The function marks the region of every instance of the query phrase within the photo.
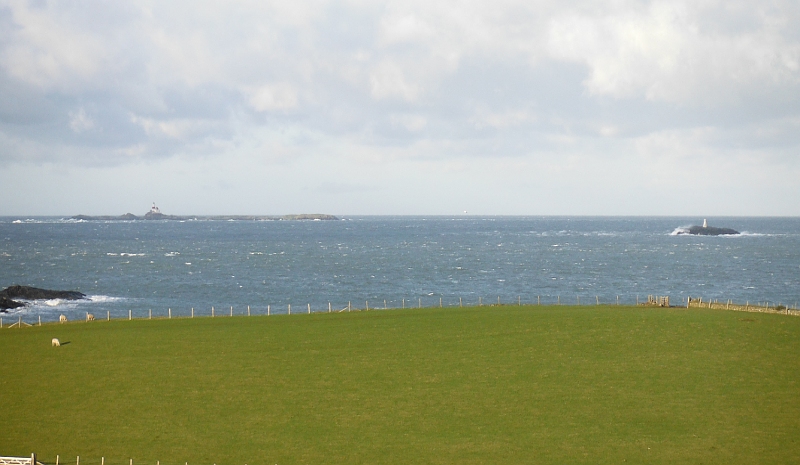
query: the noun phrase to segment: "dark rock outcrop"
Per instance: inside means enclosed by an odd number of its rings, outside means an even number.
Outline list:
[[[0,291],[0,308],[8,309],[9,308],[17,308],[25,305],[12,299],[32,300],[49,299],[80,300],[86,298],[85,294],[77,291],[69,291],[49,290],[26,286],[14,285]]]
[[[709,236],[732,235],[737,235],[741,233],[733,229],[727,228],[721,228],[709,226],[692,226],[687,229],[681,230],[676,234],[683,234],[696,235]]]
[[[15,301],[7,297],[3,296],[0,299],[0,313],[6,312],[7,309],[11,309],[18,308],[24,306],[24,304],[20,302]]]

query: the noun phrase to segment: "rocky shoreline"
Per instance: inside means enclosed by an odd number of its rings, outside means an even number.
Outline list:
[[[76,300],[86,299],[86,295],[77,291],[69,291],[51,290],[19,285],[12,285],[0,291],[0,312],[4,312],[9,309],[13,309],[25,306],[25,302],[19,302],[13,299],[30,300],[48,300],[53,299]]]

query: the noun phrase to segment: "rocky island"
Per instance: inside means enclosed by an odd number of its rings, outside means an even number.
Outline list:
[[[187,216],[171,215],[162,213],[158,207],[154,203],[150,210],[142,216],[138,216],[131,213],[127,213],[119,216],[100,216],[78,215],[71,217],[70,219],[81,221],[124,221],[147,220],[176,220],[180,221],[197,220],[238,221],[270,221],[293,220],[338,220],[336,216],[325,214],[303,214],[276,216],[227,215],[198,216],[194,215]]]
[[[86,295],[77,291],[65,291],[42,289],[33,287],[17,285],[12,285],[0,291],[0,312],[25,306],[25,304],[12,299],[32,300],[53,299],[76,300],[86,299]]]
[[[693,225],[688,228],[679,228],[675,234],[680,235],[696,235],[709,236],[732,235],[742,234],[740,232],[730,228],[723,228],[708,226],[707,220],[704,219],[702,226]]]

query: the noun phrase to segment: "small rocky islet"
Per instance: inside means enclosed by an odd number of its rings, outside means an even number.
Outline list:
[[[708,226],[707,220],[704,219],[702,226],[694,225],[687,228],[681,228],[677,230],[676,235],[693,235],[710,236],[733,235],[737,235],[742,234],[738,231],[730,228],[725,228]]]

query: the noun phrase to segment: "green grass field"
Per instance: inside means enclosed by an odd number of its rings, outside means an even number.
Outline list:
[[[316,463],[800,463],[800,318],[782,315],[700,310],[589,306],[573,307],[504,306],[455,309],[415,309],[308,315],[85,322],[0,331],[0,455],[37,456],[50,464],[59,453],[63,464],[99,465],[103,456],[107,465],[156,465],[241,465]],[[59,348],[50,347],[52,336],[69,343]]]

